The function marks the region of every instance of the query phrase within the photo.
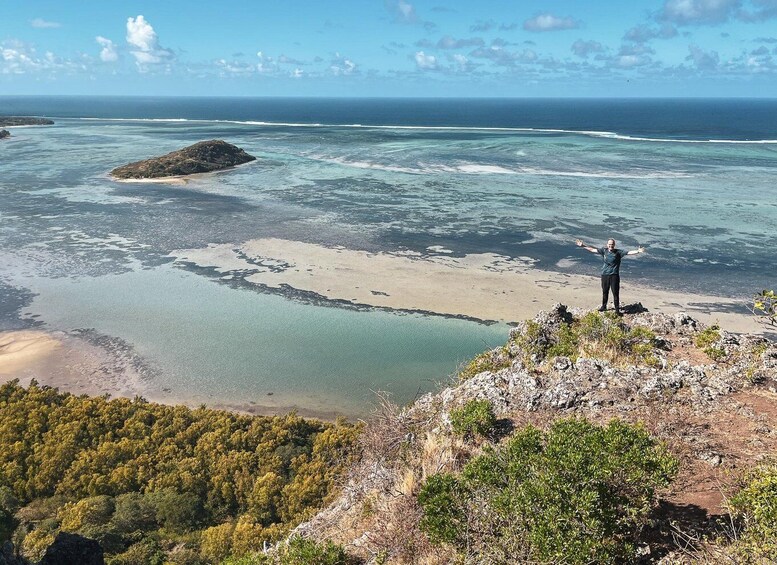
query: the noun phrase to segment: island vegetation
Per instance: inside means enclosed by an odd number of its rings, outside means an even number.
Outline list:
[[[45,118],[21,116],[0,116],[0,127],[26,126],[53,125],[55,121]]]
[[[113,169],[110,174],[117,179],[155,179],[169,177],[176,177],[222,170],[256,160],[254,156],[250,155],[240,148],[221,140],[211,140],[199,142],[187,147],[161,156],[124,165]]]

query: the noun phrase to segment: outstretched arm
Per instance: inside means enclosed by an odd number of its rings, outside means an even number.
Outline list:
[[[642,246],[641,246],[636,250],[632,250],[627,252],[626,255],[633,255],[640,254],[645,252],[645,248]]]
[[[578,239],[575,242],[577,246],[587,250],[593,253],[599,253],[598,249],[594,247],[586,245],[582,240]]]

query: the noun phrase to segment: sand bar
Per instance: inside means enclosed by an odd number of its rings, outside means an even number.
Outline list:
[[[398,253],[378,253],[317,245],[303,242],[268,238],[248,241],[237,245],[212,245],[206,248],[175,251],[172,255],[178,261],[214,269],[228,279],[238,274],[247,282],[272,288],[288,287],[317,294],[328,299],[384,308],[430,312],[437,314],[507,322],[524,320],[557,302],[570,306],[597,307],[601,296],[598,277],[537,270],[529,257],[513,258],[487,253],[455,257],[442,254]],[[621,300],[624,304],[640,302],[649,310],[671,313],[686,312],[705,323],[719,323],[729,331],[762,333],[767,329],[745,311],[743,303],[729,298],[681,293],[642,287],[629,282],[627,271],[621,286]]]

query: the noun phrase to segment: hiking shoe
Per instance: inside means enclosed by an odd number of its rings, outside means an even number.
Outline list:
[[[597,311],[602,312],[606,311],[607,310],[606,306],[602,306],[600,307],[599,307]]]
[[[622,317],[624,315],[622,311],[618,308],[619,309],[615,309],[615,314]]]

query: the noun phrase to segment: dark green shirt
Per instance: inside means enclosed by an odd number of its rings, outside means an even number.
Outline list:
[[[628,253],[618,249],[614,249],[613,251],[609,251],[607,247],[597,248],[598,253],[603,257],[602,275],[619,275],[619,269],[622,257]]]

